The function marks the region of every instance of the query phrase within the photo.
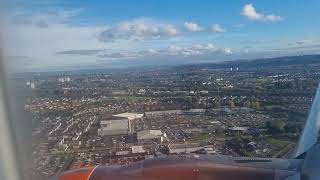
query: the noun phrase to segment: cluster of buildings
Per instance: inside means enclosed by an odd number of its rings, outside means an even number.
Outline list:
[[[219,69],[201,68],[181,68],[165,71],[153,70],[145,72],[136,71],[126,72],[89,73],[73,75],[55,75],[24,80],[26,87],[37,90],[38,94],[31,97],[25,109],[32,114],[34,124],[33,135],[35,139],[40,140],[33,144],[34,158],[37,170],[42,173],[49,176],[71,163],[70,167],[79,167],[100,164],[125,164],[166,154],[197,153],[213,154],[218,152],[224,153],[231,149],[225,143],[226,139],[239,135],[253,136],[256,132],[253,127],[260,127],[268,121],[272,121],[276,118],[301,117],[307,112],[314,93],[312,84],[320,77],[316,67],[311,71],[297,69],[287,72],[281,72],[276,69],[269,70],[247,71],[243,68],[239,69],[235,67],[226,66],[223,70]],[[263,156],[266,148],[271,153],[279,150],[267,142],[254,144],[250,142],[245,143],[245,147],[257,147]],[[287,116],[295,112],[298,116]],[[124,112],[145,112],[143,113],[122,113]],[[287,88],[292,82],[293,86]],[[281,87],[280,92],[276,87]],[[236,145],[240,144],[235,140]]]
[[[136,132],[132,126],[133,121],[134,121],[141,118],[145,115],[144,114],[134,113],[122,113],[120,114],[112,115],[113,119],[100,121],[100,125],[101,127],[102,128],[98,129],[98,135],[103,136],[127,135],[136,136],[136,141],[137,139],[138,144],[153,143],[159,143],[163,142],[167,135],[160,130],[144,130]],[[117,118],[119,119],[114,119]]]
[[[71,78],[69,77],[60,77],[62,78],[58,78],[58,82],[64,83],[65,82],[70,82],[71,80]]]
[[[31,87],[29,88],[34,89],[36,88],[36,86],[35,82],[27,81],[26,83],[27,87]]]

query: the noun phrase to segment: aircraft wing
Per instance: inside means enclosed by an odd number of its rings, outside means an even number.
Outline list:
[[[310,112],[303,131],[298,142],[296,149],[294,153],[294,157],[296,158],[308,151],[312,146],[316,144],[318,138],[318,134],[320,126],[320,85],[319,85],[315,96],[313,102]]]
[[[93,169],[84,169],[66,172],[59,176],[56,180],[73,180],[77,179],[100,180],[210,180],[208,179],[220,180],[283,180],[288,177],[292,176],[297,173],[298,168],[302,161],[300,159],[286,160],[281,159],[247,158],[243,158],[220,155],[193,155],[184,155],[170,156],[154,159],[136,162],[126,166],[115,167],[111,166],[98,166]],[[296,180],[294,179],[285,179],[288,180]]]

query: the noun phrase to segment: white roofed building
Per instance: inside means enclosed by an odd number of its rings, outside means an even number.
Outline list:
[[[249,129],[249,127],[245,126],[241,127],[232,127],[228,129],[230,131],[234,133],[246,133]]]
[[[137,132],[137,139],[139,144],[141,144],[157,142],[159,143],[163,141],[164,137],[163,136],[163,132],[162,134],[161,130],[145,130]]]
[[[129,124],[128,126],[129,120],[127,119],[122,119],[120,120],[113,120],[101,121],[100,123],[101,127],[102,128],[98,130],[98,134],[101,136],[112,135],[121,135],[128,134],[129,128]]]
[[[172,115],[179,115],[183,113],[183,111],[181,110],[167,110],[165,111],[155,111],[145,112],[145,115],[148,116],[157,116]]]
[[[113,117],[123,118],[127,118],[128,119],[128,123],[129,133],[133,133],[134,131],[135,130],[131,127],[133,126],[131,125],[133,120],[141,118],[145,115],[144,114],[138,113],[123,113],[119,114],[113,115]]]
[[[115,117],[128,118],[126,119],[131,120],[141,118],[145,115],[144,114],[136,113],[123,113],[119,114],[113,115]]]
[[[143,146],[132,146],[131,149],[133,154],[140,153],[145,153],[145,149],[144,151]]]
[[[199,145],[200,144],[194,143],[189,143],[185,144],[171,144],[167,147],[169,147],[169,150],[170,154],[183,154],[190,153],[201,150],[202,149],[204,148]]]

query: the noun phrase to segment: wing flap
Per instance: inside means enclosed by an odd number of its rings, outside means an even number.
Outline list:
[[[294,155],[295,159],[296,158],[308,151],[314,144],[316,144],[318,138],[318,134],[320,125],[320,83],[319,85],[316,94],[314,98],[312,106],[307,120],[303,131],[298,142]]]

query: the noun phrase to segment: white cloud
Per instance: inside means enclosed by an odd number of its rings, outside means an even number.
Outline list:
[[[148,49],[147,52],[151,54],[156,54],[157,52],[157,50],[153,49]]]
[[[99,40],[103,42],[112,42],[118,40],[138,40],[159,39],[168,38],[177,35],[177,31],[175,27],[174,26],[170,24],[166,24],[158,23],[152,20],[146,19],[137,19],[135,20],[122,22],[117,24],[117,25],[109,27],[98,35]]]
[[[166,58],[170,57],[179,58],[193,57],[198,58],[204,56],[224,55],[228,55],[233,53],[231,49],[232,48],[218,48],[211,43],[207,43],[209,44],[196,44],[192,46],[186,47],[181,47],[173,45],[163,49],[150,49],[142,51],[132,52],[126,52],[108,53],[104,55],[99,56],[97,56],[101,58],[112,59],[129,59],[144,58],[152,56],[156,58]]]
[[[109,59],[114,60],[124,60],[128,59],[143,60],[158,60],[157,62],[164,60],[185,60],[194,61],[206,59],[210,61],[214,59],[222,60],[234,57],[239,54],[236,49],[224,48],[218,47],[211,43],[205,44],[193,44],[189,46],[168,46],[171,44],[181,44],[184,42],[195,42],[193,39],[179,32],[185,28],[177,30],[173,25],[149,19],[136,19],[128,21],[120,22],[116,24],[107,26],[92,24],[93,23],[77,25],[73,20],[81,10],[75,10],[73,11],[65,11],[49,12],[42,14],[38,12],[27,16],[20,15],[16,18],[21,21],[13,21],[7,24],[3,29],[6,56],[21,57],[29,57],[19,59],[19,63],[29,67],[42,70],[46,68],[67,67],[88,67],[85,65],[94,65],[101,60],[105,62]],[[204,28],[192,22],[185,22],[192,26],[191,30],[195,31],[200,30],[204,30]],[[213,31],[220,32],[226,31],[218,24],[211,26]],[[155,40],[161,39],[157,43],[144,41],[145,40]],[[182,35],[176,38],[172,39],[169,38]],[[12,61],[15,65],[18,61]],[[138,41],[133,40],[143,40],[144,42]]]
[[[204,29],[197,24],[192,22],[186,22],[185,21],[184,26],[188,31],[193,32],[198,32],[203,30]]]
[[[84,55],[85,54],[95,54],[90,50],[108,49],[113,48],[115,49],[121,46],[125,48],[131,45],[130,43],[109,45],[99,41],[94,36],[106,27],[94,25],[78,26],[70,24],[69,23],[76,14],[79,13],[79,10],[71,10],[73,11],[36,12],[31,14],[25,15],[22,13],[11,14],[5,22],[2,28],[4,48],[4,52],[6,56],[26,56],[33,60],[28,63],[20,66],[19,69],[25,69],[42,70],[46,68],[61,66],[76,66],[88,63],[94,63],[95,60],[84,56],[57,56],[57,54],[67,54],[76,53]],[[12,62],[12,66],[16,67],[17,66],[16,62]]]
[[[304,39],[306,40],[301,40],[294,43],[297,45],[302,45],[311,44],[314,42],[311,40]]]
[[[225,32],[225,29],[219,24],[213,24],[211,28],[212,31],[215,32]]]
[[[170,46],[167,50],[163,51],[169,55],[180,55],[187,56],[202,55],[207,53],[214,52],[218,50],[212,43],[207,43],[209,44],[196,44],[190,47],[186,47]]]
[[[24,12],[15,12],[9,15],[9,22],[12,22],[17,25],[30,26],[34,26],[44,28],[48,28],[50,23],[51,24],[61,24],[80,14],[83,10],[84,9],[76,9],[72,10],[63,10],[57,11],[59,10],[51,11],[44,11],[32,13],[28,15],[24,14]]]
[[[72,65],[72,64],[77,65],[84,63],[94,62],[86,57],[73,56],[63,57],[57,57],[56,52],[58,52],[75,49],[108,49],[112,47],[105,45],[105,43],[100,42],[93,36],[102,29],[94,26],[86,27],[72,27],[62,24],[53,24],[49,23],[49,28],[43,28],[35,26],[12,26],[6,27],[4,40],[5,46],[5,53],[9,55],[22,55],[31,57],[33,61],[27,65],[31,68],[38,68],[43,69],[43,67],[57,66]]]
[[[135,52],[116,52],[114,53],[107,53],[102,55],[98,55],[98,57],[102,58],[113,59],[128,59],[137,58],[142,56],[143,55]]]
[[[273,21],[271,22],[280,21],[284,19],[284,18],[280,16],[272,14],[268,14],[258,13],[255,8],[252,4],[245,4],[243,8],[241,13],[242,15],[247,17],[249,20],[256,21]]]
[[[197,44],[192,47],[194,49],[199,50],[214,51],[217,49],[212,43],[209,43],[204,45],[200,44]]]
[[[223,51],[225,54],[232,54],[233,53],[231,49],[232,48],[224,48]]]
[[[100,49],[80,49],[82,50],[77,49],[75,50],[74,48],[73,50],[59,51],[54,54],[61,55],[94,55],[102,52],[106,50]]]

